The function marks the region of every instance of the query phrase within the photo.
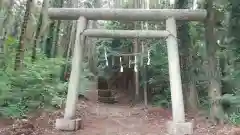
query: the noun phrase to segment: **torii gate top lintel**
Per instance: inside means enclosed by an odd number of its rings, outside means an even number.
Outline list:
[[[137,21],[158,21],[165,20],[171,17],[175,18],[177,20],[201,21],[205,19],[207,15],[207,11],[204,9],[198,9],[194,10],[190,9],[150,9],[146,10],[140,9],[117,9],[97,8],[49,8],[48,10],[48,14],[50,18],[50,19],[61,20],[76,20],[81,16],[83,16],[90,20],[116,20]]]

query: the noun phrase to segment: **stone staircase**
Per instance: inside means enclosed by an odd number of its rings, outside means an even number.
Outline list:
[[[98,101],[103,103],[107,103],[111,104],[116,103],[115,97],[114,96],[111,90],[109,89],[104,90],[100,89],[98,89]]]
[[[108,82],[105,78],[99,77],[98,80],[98,85],[97,89],[98,93],[98,101],[103,103],[107,103],[111,104],[116,103],[116,100],[112,90],[109,88],[109,84],[108,83],[112,84],[111,83],[113,82]]]

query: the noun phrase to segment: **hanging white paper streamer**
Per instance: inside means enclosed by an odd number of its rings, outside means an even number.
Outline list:
[[[147,65],[150,65],[150,50],[148,50],[148,58]]]
[[[170,4],[173,5],[175,4],[175,0],[170,0]]]
[[[120,68],[120,72],[123,72],[122,59],[122,57],[120,57],[120,61],[121,67]]]
[[[131,68],[131,59],[129,57],[129,66],[127,67]]]
[[[135,56],[135,60],[134,71],[137,72],[138,71],[137,66],[137,56]]]
[[[106,48],[104,48],[105,54],[105,56],[106,66],[108,66],[108,62],[107,55]]]
[[[116,57],[112,56],[112,66],[114,66],[115,62],[115,58]]]

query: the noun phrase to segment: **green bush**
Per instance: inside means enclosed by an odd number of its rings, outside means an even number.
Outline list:
[[[13,68],[7,67],[3,70],[0,70],[0,102],[1,107],[0,112],[1,116],[6,117],[19,117],[28,112],[39,108],[48,107],[54,105],[61,106],[64,100],[65,95],[67,86],[66,83],[60,82],[60,68],[63,63],[63,59],[55,58],[49,59],[44,56],[38,56],[38,60],[33,64],[30,62],[30,58],[27,57],[24,63],[24,68],[20,71],[12,71]]]
[[[62,58],[47,58],[41,50],[37,50],[37,57],[36,61],[32,64],[31,57],[31,51],[25,51],[24,65],[22,69],[18,71],[13,71],[14,67],[15,49],[18,43],[17,39],[10,37],[5,40],[4,49],[4,56],[3,61],[4,64],[0,65],[0,117],[21,117],[28,113],[37,109],[51,109],[54,107],[61,107],[65,101],[66,96],[67,92],[68,82],[64,82],[60,80],[63,66],[67,62]],[[80,82],[82,83],[79,89],[79,94],[84,94],[85,91],[90,84],[89,78],[93,76],[90,72],[86,67],[86,64],[84,64],[83,71]]]

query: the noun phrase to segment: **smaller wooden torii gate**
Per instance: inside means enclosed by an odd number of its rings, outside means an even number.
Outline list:
[[[77,130],[80,128],[79,124],[81,121],[81,119],[75,119],[76,106],[78,90],[79,86],[79,82],[82,69],[82,48],[85,43],[86,37],[118,38],[159,38],[166,37],[168,54],[169,72],[171,93],[172,109],[173,121],[168,123],[168,132],[175,135],[192,134],[192,124],[189,122],[185,122],[184,104],[183,100],[182,85],[180,72],[178,47],[177,40],[177,35],[176,20],[197,21],[203,21],[207,16],[207,11],[199,9],[198,10],[182,9],[150,9],[146,10],[142,9],[108,9],[96,8],[92,9],[88,8],[49,8],[48,13],[50,19],[61,20],[77,20],[77,28],[75,45],[72,62],[72,68],[70,76],[69,83],[66,106],[65,110],[64,119],[56,119],[56,128],[62,130]],[[115,20],[138,21],[157,21],[166,20],[166,30],[156,31],[158,30],[115,30],[87,29],[88,20]]]

